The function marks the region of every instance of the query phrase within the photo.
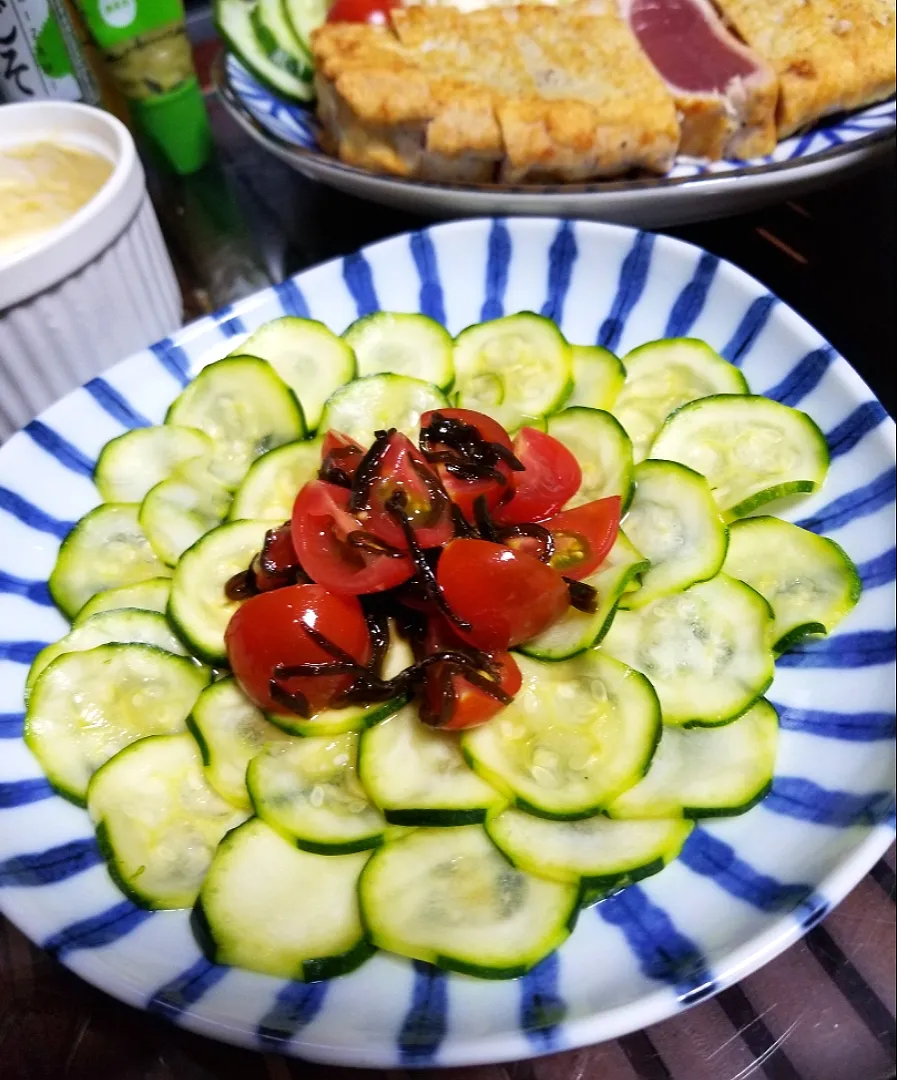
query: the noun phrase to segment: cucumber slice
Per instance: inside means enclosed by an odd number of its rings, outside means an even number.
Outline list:
[[[477,772],[516,801],[518,807],[544,817],[562,820],[590,817],[640,779],[651,759],[660,729],[660,705],[648,679],[598,650],[590,650],[572,659],[548,664],[525,658],[518,659],[523,681],[520,692],[493,722],[463,733],[462,749]]]
[[[456,338],[454,356],[457,405],[493,415],[509,432],[559,409],[569,394],[572,386],[572,349],[553,321],[528,311],[471,326]]]
[[[678,463],[649,459],[639,464],[634,471],[635,493],[625,520],[626,529],[634,544],[650,560],[651,566],[642,576],[640,589],[624,599],[622,607],[639,608],[661,597],[714,577],[721,568],[727,551],[728,534],[707,480],[701,475]]]
[[[696,339],[681,338],[659,340],[642,345],[622,358],[627,377],[612,410],[632,439],[635,462],[639,462],[648,456],[653,442],[666,418],[684,404],[712,395],[748,394],[749,388],[742,372],[719,355],[704,342]],[[651,453],[655,457],[665,457],[658,453]]]
[[[615,354],[600,346],[577,346],[572,347],[573,390],[566,402],[566,408],[580,406],[601,410],[611,410],[624,383],[626,373],[622,363]]]
[[[264,715],[246,696],[234,678],[226,678],[216,682],[204,689],[196,703],[188,720],[188,727],[199,745],[208,782],[223,798],[240,809],[251,810],[251,802],[246,785],[246,771],[250,761],[269,743],[288,741],[290,737],[266,719]]]
[[[309,48],[311,34],[325,22],[330,6],[330,0],[282,0],[285,9],[286,17],[297,37]]]
[[[196,912],[203,945],[211,961],[283,978],[312,982],[339,976],[359,967],[372,953],[362,930],[357,894],[358,877],[368,858],[367,852],[323,856],[303,851],[259,819],[251,819],[223,838],[202,887]]]
[[[260,41],[259,29],[260,23],[255,0],[215,0],[214,11],[215,24],[226,45],[252,73],[257,79],[277,94],[286,98],[302,102],[311,101],[314,95],[311,65],[296,75],[285,69],[276,54],[276,44],[267,39],[262,29]]]
[[[436,386],[418,379],[394,374],[379,374],[357,379],[337,390],[326,402],[320,426],[321,431],[334,429],[351,437],[367,448],[373,440],[375,431],[393,427],[415,439],[418,433],[421,414],[431,410],[449,407],[446,398]]]
[[[736,522],[730,527],[730,544],[724,567],[726,573],[745,582],[766,598],[773,610],[774,620],[770,633],[774,649],[780,653],[792,647],[807,635],[829,633],[855,606],[861,594],[862,583],[854,564],[840,546],[831,540],[774,517],[755,517]]]
[[[610,413],[579,406],[566,409],[548,419],[547,432],[563,443],[575,456],[582,470],[582,480],[579,490],[566,505],[567,509],[592,501],[615,495],[621,496],[624,509],[628,504],[631,492],[633,472],[632,446],[623,428]]]
[[[96,614],[73,629],[59,641],[41,650],[33,661],[26,683],[26,696],[30,693],[38,677],[56,657],[66,653],[83,651],[111,643],[141,643],[150,645],[178,655],[186,655],[186,650],[180,640],[173,632],[164,616],[156,613],[136,610],[115,610]]]
[[[53,599],[62,612],[70,619],[96,594],[115,587],[124,586],[171,575],[169,569],[157,558],[139,524],[137,504],[107,504],[95,508],[83,517],[63,542],[49,580],[49,590]]]
[[[566,822],[550,821],[510,808],[488,819],[486,829],[491,839],[513,865],[524,871],[549,879],[592,887],[611,886],[622,878],[629,883],[655,873],[677,856],[693,827],[692,823],[678,818],[643,821],[613,821],[602,815],[579,821]]]
[[[325,402],[338,387],[351,381],[356,376],[356,360],[352,350],[343,339],[334,334],[322,323],[310,319],[288,316],[268,322],[252,334],[239,348],[239,354],[255,356],[267,361],[301,402],[307,427],[311,432],[318,428]]]
[[[310,69],[314,64],[306,43],[296,35],[286,15],[284,0],[258,0],[256,8],[251,17],[257,40],[271,62],[299,80],[307,81],[311,76]]]
[[[471,975],[489,978],[511,978],[524,974],[567,939],[577,914],[578,887],[549,881],[512,869],[478,825],[451,829],[419,829],[376,850],[361,875],[359,893],[365,926],[373,943],[398,954]]]
[[[680,462],[707,476],[718,505],[729,520],[751,513],[765,503],[790,495],[815,491],[823,482],[828,468],[828,449],[823,433],[806,414],[762,396],[742,395],[720,395],[693,402],[669,417],[652,445],[651,456]]]
[[[185,462],[211,453],[213,442],[204,432],[194,428],[172,425],[134,429],[107,443],[99,456],[95,470],[94,479],[104,501],[115,503],[139,503],[152,488],[170,476]]]
[[[610,552],[600,568],[584,580],[598,591],[598,605],[595,613],[586,613],[570,607],[563,617],[539,635],[518,647],[519,651],[538,660],[557,661],[571,658],[598,644],[609,630],[621,598],[626,595],[628,586],[651,565],[632,544],[621,530]]]
[[[171,589],[171,578],[152,578],[132,585],[108,589],[97,594],[80,609],[73,623],[75,628],[84,624],[88,619],[101,612],[125,609],[135,609],[163,614],[166,612]]]
[[[174,572],[168,614],[174,626],[196,656],[214,665],[226,664],[227,659],[224,635],[231,618],[241,602],[227,599],[225,587],[230,578],[250,565],[252,559],[262,548],[269,525],[265,522],[240,521],[223,525],[211,531],[184,553]]]
[[[416,707],[413,703],[366,731],[361,738],[359,757],[359,774],[364,787],[390,823],[409,826],[456,826],[484,821],[488,811],[503,802],[501,795],[490,785],[474,773],[464,760],[457,734],[433,729],[420,722]]]
[[[91,774],[126,745],[149,735],[184,732],[186,719],[201,691],[210,679],[210,672],[189,658],[177,656],[146,644],[114,644],[58,656],[45,670],[35,684],[28,702],[24,738],[55,788],[72,801],[83,804]]]
[[[644,779],[613,802],[607,811],[613,818],[649,819],[682,816],[692,818],[740,814],[750,809],[767,793],[773,777],[778,736],[778,719],[774,708],[762,698],[743,716],[724,727],[684,729],[665,725],[656,754]]]
[[[294,502],[299,491],[307,482],[316,478],[321,465],[321,440],[294,442],[268,452],[254,462],[234,497],[229,516],[231,520],[250,519],[280,524],[291,517]]]
[[[657,691],[665,723],[690,726],[725,724],[744,713],[767,689],[774,675],[774,659],[768,640],[772,611],[762,596],[745,584],[721,573],[709,581],[700,583],[679,594],[659,599],[635,611],[619,611],[602,646],[608,654],[645,674]]]
[[[127,896],[143,908],[172,909],[189,907],[194,903],[217,846],[224,835],[247,817],[220,797],[205,783],[198,748],[188,733],[147,737],[123,749],[96,771],[88,786],[87,807],[97,830],[98,843],[105,856],[113,879]]]
[[[208,474],[204,460],[201,467],[191,472],[189,462],[185,473],[162,481],[148,492],[140,507],[139,522],[155,553],[166,565],[174,567],[184,552],[208,532],[220,524],[231,504],[232,497],[229,491]]]
[[[214,447],[208,467],[211,475],[231,491],[237,488],[254,460],[269,450],[305,436],[305,427],[301,408],[295,396],[268,363],[256,357],[243,355],[227,358],[205,366],[169,408],[166,424],[187,425],[203,430],[213,439]]]
[[[453,339],[441,324],[421,314],[376,312],[356,320],[344,333],[345,342],[354,350],[358,366],[358,373],[361,377],[381,373],[410,375],[447,390],[454,380]]]
[[[269,746],[252,760],[247,770],[246,783],[257,815],[306,850],[323,854],[342,854],[369,849],[381,844],[386,823],[378,809],[372,805],[357,776],[358,735],[348,734],[307,738]]]

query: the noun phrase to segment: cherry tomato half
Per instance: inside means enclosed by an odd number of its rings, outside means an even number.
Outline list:
[[[449,497],[469,520],[473,520],[474,503],[479,496],[485,496],[487,508],[492,509],[513,492],[515,473],[505,461],[499,461],[495,468],[500,478],[493,478],[469,480],[453,475],[444,464],[437,465],[437,472]],[[484,441],[496,443],[510,451],[512,447],[511,439],[501,425],[489,416],[472,410],[448,408],[437,410],[441,416],[470,425]],[[422,438],[422,444],[429,451],[448,451],[450,447],[434,442],[425,442]],[[421,418],[421,432],[431,424],[435,410],[424,413]]]
[[[267,711],[283,711],[283,707],[270,694],[270,683],[276,666],[326,662],[334,659],[305,632],[304,625],[310,625],[365,665],[371,656],[371,642],[361,606],[355,598],[332,595],[319,585],[306,583],[260,594],[246,601],[231,618],[225,637],[231,669],[244,691],[261,708]],[[304,694],[311,714],[320,711],[352,683],[352,675],[315,675],[290,678],[282,681],[286,691]]]
[[[349,436],[334,430],[329,430],[324,437],[322,445],[322,463],[319,473],[319,478],[326,481],[342,483],[348,487],[365,453],[364,448]]]
[[[414,574],[414,566],[410,558],[401,554],[396,557],[376,552],[376,539],[348,510],[350,494],[348,489],[318,480],[309,482],[301,489],[294,505],[292,524],[293,541],[299,561],[309,577],[332,592],[344,595],[358,595],[383,591],[402,583]],[[357,546],[349,538],[356,533],[356,539],[372,541],[367,547]]]
[[[547,565],[527,553],[482,540],[454,539],[443,550],[437,568],[437,582],[442,587],[445,598],[454,613],[472,625],[471,629],[460,634],[466,641],[487,652],[501,651],[533,637],[557,620],[569,607],[568,590],[561,576]]]
[[[378,25],[385,25],[388,21],[388,13],[391,9],[401,6],[400,0],[337,0],[330,9],[327,18],[328,22],[344,22],[367,23]]]
[[[615,542],[619,529],[621,511],[621,500],[618,495],[584,504],[556,515],[540,523],[551,532],[555,542],[555,550],[549,565],[560,574],[579,580],[584,579],[601,565]]]
[[[377,467],[376,475],[369,489],[368,510],[362,517],[366,527],[389,545],[406,550],[408,546],[405,534],[398,522],[386,509],[387,502],[395,492],[401,490],[405,496],[403,511],[411,523],[417,543],[423,548],[440,547],[452,537],[454,531],[449,500],[436,474],[413,443],[403,433],[393,432],[390,436],[388,446]]]
[[[573,454],[560,442],[549,435],[534,428],[524,427],[515,438],[513,446],[514,454],[524,466],[524,471],[516,474],[515,492],[510,501],[501,504],[493,516],[497,524],[510,525],[539,521],[559,511],[580,487],[582,476],[580,466]]]

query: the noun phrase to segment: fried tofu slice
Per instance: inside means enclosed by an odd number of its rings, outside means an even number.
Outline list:
[[[886,98],[894,92],[896,75],[895,0],[715,0],[727,21],[750,46],[773,66],[780,80],[780,97],[777,122],[779,138],[784,138],[830,114],[861,107]]]
[[[340,159],[358,166],[421,179],[518,182],[582,180],[640,169],[663,173],[671,167],[678,145],[679,131],[673,99],[608,0],[560,8],[539,5],[495,8],[465,14],[450,8],[416,7],[392,11],[390,27],[327,24],[313,35],[320,118]]]

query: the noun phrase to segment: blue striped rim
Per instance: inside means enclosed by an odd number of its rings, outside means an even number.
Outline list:
[[[0,782],[0,809],[8,809],[22,806],[47,799],[57,794],[45,778],[41,777],[5,782]]]
[[[573,268],[578,257],[578,252],[573,225],[570,221],[565,220],[560,224],[549,251],[547,290],[547,297],[541,309],[541,314],[559,323],[562,322],[564,306],[572,277]]]
[[[0,641],[0,659],[21,664],[31,664],[38,652],[47,647],[47,643],[36,641]]]
[[[813,516],[797,521],[798,525],[813,532],[824,533],[843,527],[852,521],[869,515],[894,501],[897,490],[897,469],[891,468],[868,483],[837,498],[819,510]]]
[[[565,1017],[567,1008],[559,990],[560,961],[556,951],[548,956],[520,979],[520,1010],[519,1019],[520,1027],[541,1053],[557,1049],[559,1028]]]
[[[272,1004],[259,1023],[256,1034],[262,1049],[279,1051],[283,1043],[290,1040],[312,1021],[321,1009],[328,991],[328,983],[307,984],[293,981],[283,985]]]
[[[411,233],[409,243],[411,252],[420,281],[419,302],[420,312],[440,323],[444,324],[446,320],[443,291],[440,279],[437,254],[429,233],[422,231]]]
[[[857,565],[857,571],[861,579],[864,590],[869,590],[894,581],[897,576],[897,548],[892,548],[880,555]]]
[[[274,286],[275,293],[284,312],[288,315],[296,317],[310,318],[310,309],[300,288],[294,279],[290,278]]]
[[[44,886],[68,879],[102,862],[102,857],[94,837],[72,841],[37,853],[28,853],[12,857],[0,862],[0,886]]]
[[[20,596],[42,606],[53,606],[53,602],[46,582],[23,579],[0,571],[0,594],[7,594]]]
[[[370,265],[361,252],[357,252],[344,258],[342,264],[342,272],[344,280],[354,301],[359,316],[370,314],[379,310],[380,306],[373,281],[373,277]]]
[[[897,649],[897,630],[869,630],[843,634],[835,637],[812,641],[782,655],[776,662],[778,666],[785,668],[815,668],[848,669],[886,664],[894,660]]]
[[[717,256],[703,252],[691,280],[685,285],[672,306],[663,337],[676,338],[686,336],[697,320],[703,310],[710,287],[715,277],[720,261]]]
[[[644,975],[667,984],[675,989],[682,1002],[691,1004],[715,993],[715,984],[704,957],[697,945],[679,931],[665,911],[650,900],[640,886],[632,885],[624,890],[601,901],[595,909],[603,920],[621,930],[638,961]]]
[[[0,509],[6,512],[23,524],[35,530],[52,535],[63,540],[75,526],[75,522],[64,521],[50,515],[26,500],[18,494],[0,486]]]
[[[225,337],[230,338],[245,332],[246,328],[241,317],[237,315],[232,314],[233,306],[229,304],[221,308],[214,316],[219,330]]]
[[[779,718],[780,727],[784,730],[808,733],[823,737],[855,742],[869,742],[893,738],[897,732],[897,717],[892,714],[875,712],[851,713],[841,713],[810,709],[804,709],[773,703]]]
[[[617,289],[609,314],[602,324],[598,335],[597,344],[616,352],[628,318],[643,293],[650,268],[655,236],[649,233],[638,232],[629,252],[624,259],[621,267]]]
[[[736,366],[740,366],[766,325],[773,309],[777,302],[777,298],[769,294],[757,298],[750,304],[729,342],[721,349],[721,355]]]
[[[150,347],[153,354],[164,369],[184,388],[190,381],[190,362],[185,350],[180,346],[175,344],[171,338],[165,338]]]
[[[127,429],[152,426],[151,421],[133,407],[123,395],[103,378],[97,377],[84,384],[84,388],[109,415]]]
[[[484,299],[480,313],[480,320],[485,321],[501,317],[504,313],[504,299],[509,277],[509,269],[512,251],[512,241],[506,222],[501,219],[494,219],[490,228],[484,286]]]
[[[155,991],[148,1000],[146,1006],[148,1011],[162,1015],[171,1020],[175,1020],[186,1010],[198,1002],[203,995],[221,980],[228,971],[227,967],[212,963],[201,956],[194,964]]]
[[[828,433],[826,437],[831,458],[836,458],[850,451],[865,436],[889,416],[883,406],[876,399],[862,403],[844,420]]]
[[[794,147],[788,155],[789,159],[795,159],[805,155],[812,143],[816,133],[812,131],[801,136]]]
[[[783,380],[771,388],[764,391],[763,395],[786,405],[794,407],[817,386],[835,359],[837,354],[828,344],[810,352],[797,363]]]
[[[893,814],[894,794],[888,791],[879,791],[863,794],[827,789],[807,779],[799,777],[775,776],[770,792],[762,804],[765,808],[782,815],[818,824],[841,828],[856,825],[875,825],[887,820]]]
[[[24,726],[24,713],[0,713],[0,739],[12,739],[22,737]]]
[[[98,914],[72,923],[48,938],[42,944],[42,948],[60,958],[73,950],[100,948],[118,941],[150,918],[154,912],[138,907],[129,901],[125,900]]]
[[[95,463],[56,431],[41,421],[33,419],[23,430],[34,442],[64,467],[71,471],[92,479]]]
[[[446,1034],[447,1028],[447,988],[445,973],[426,963],[414,961],[414,982],[411,1001],[399,1033],[397,1043],[401,1064],[417,1066],[432,1063]]]

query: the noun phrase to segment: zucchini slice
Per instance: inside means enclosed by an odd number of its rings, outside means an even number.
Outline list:
[[[170,407],[166,419],[166,424],[185,425],[201,429],[210,436],[214,444],[209,466],[210,474],[230,490],[235,490],[242,481],[253,461],[269,450],[305,436],[305,425],[301,408],[295,396],[268,363],[256,357],[242,355],[228,357],[204,367]]]
[[[495,418],[510,432],[560,409],[569,394],[572,386],[572,349],[553,321],[529,311],[470,326],[457,337],[454,350],[456,402],[459,406],[483,412]]]
[[[683,592],[659,599],[635,611],[619,611],[601,647],[610,655],[642,672],[651,682],[660,700],[664,723],[690,726],[725,724],[743,714],[767,689],[774,675],[774,659],[768,637],[772,614],[766,599],[744,583],[721,573],[709,581],[700,583]]]
[[[764,397],[734,394],[708,397],[684,406],[665,422],[651,449],[651,456],[681,462],[707,477],[719,508],[729,520],[751,513],[765,503],[791,495],[815,491],[823,482],[827,471],[829,458],[825,437],[813,420],[802,412]]]
[[[241,345],[236,355],[252,355],[267,361],[300,401],[308,430],[313,431],[318,427],[325,402],[338,387],[351,381],[356,376],[356,359],[348,344],[318,321],[299,317],[286,316],[268,322],[253,333]]]
[[[621,598],[628,596],[627,590],[630,584],[636,584],[638,576],[646,572],[650,565],[621,530],[611,550],[600,568],[584,580],[598,591],[598,603],[595,613],[583,612],[571,607],[561,619],[537,636],[519,646],[519,651],[538,660],[557,661],[571,658],[598,644],[609,630]]]
[[[544,878],[591,887],[600,886],[609,887],[622,880],[630,883],[655,873],[678,855],[693,826],[680,817],[647,821],[614,821],[601,814],[585,820],[565,822],[544,820],[510,807],[489,819],[486,828],[491,839],[515,867]]]
[[[159,577],[129,585],[111,588],[98,593],[81,608],[74,620],[73,627],[81,626],[88,619],[101,612],[125,609],[135,609],[163,614],[166,613],[172,580],[168,577]]]
[[[360,376],[387,373],[410,375],[447,390],[454,380],[453,339],[441,324],[421,314],[376,312],[356,320],[344,333],[345,342],[354,350]]]
[[[187,723],[200,748],[207,780],[214,790],[229,802],[240,809],[251,810],[251,802],[246,785],[246,771],[250,761],[270,743],[289,741],[289,736],[267,720],[264,715],[247,697],[233,678],[226,678],[215,682],[203,690],[194,706]]]
[[[485,978],[511,978],[525,973],[561,944],[571,931],[578,908],[578,886],[538,878],[510,867],[479,825],[450,829],[419,829],[376,850],[361,875],[359,893],[365,926],[373,943],[400,955],[429,962],[443,968]]]
[[[695,818],[740,814],[754,806],[768,791],[774,772],[778,735],[778,719],[774,709],[766,699],[760,699],[747,713],[724,727],[684,729],[665,725],[656,754],[644,779],[615,800],[606,812],[617,819],[664,819],[676,816]]]
[[[625,520],[626,529],[633,542],[652,564],[642,577],[640,589],[625,598],[622,607],[639,608],[661,597],[714,577],[720,569],[726,554],[728,539],[727,529],[705,478],[687,467],[673,462],[649,459],[640,463],[635,470],[635,493]]]
[[[492,722],[464,733],[461,746],[476,771],[524,809],[543,817],[562,820],[590,817],[640,779],[651,760],[660,731],[660,707],[654,689],[644,676],[597,650],[589,650],[571,659],[547,665],[521,656],[519,663],[524,682],[516,698]]]
[[[370,445],[377,430],[395,428],[412,438],[417,437],[421,415],[430,410],[448,407],[448,402],[438,387],[419,379],[395,374],[378,374],[359,378],[337,390],[327,401],[320,426],[321,431],[333,429],[349,436],[365,447]]]
[[[50,664],[35,683],[27,707],[24,738],[55,788],[68,799],[83,805],[90,776],[113,755],[129,744],[148,735],[180,733],[186,729],[186,719],[211,673],[191,660],[144,644],[111,644],[80,652],[65,653]]]
[[[302,102],[310,101],[314,96],[311,64],[295,72],[289,70],[289,64],[277,54],[277,44],[266,35],[264,25],[261,21],[255,0],[215,0],[214,13],[216,27],[229,48],[260,81],[280,96]]]
[[[107,443],[99,456],[95,470],[94,479],[104,501],[114,503],[139,503],[154,486],[171,476],[181,465],[192,459],[210,455],[213,443],[208,435],[198,429],[171,424],[131,430]]]
[[[581,406],[601,410],[611,410],[625,381],[625,369],[616,355],[601,346],[577,346],[572,347],[573,389],[565,404],[569,407]]]
[[[736,522],[730,527],[730,544],[724,567],[726,573],[745,582],[766,598],[775,614],[770,636],[774,649],[781,654],[809,635],[829,633],[855,606],[861,594],[862,583],[854,563],[837,543],[775,517],[755,517]]]
[[[115,587],[129,585],[155,578],[170,576],[170,571],[156,556],[139,524],[137,504],[106,504],[95,508],[83,517],[63,542],[49,580],[49,591],[60,610],[71,620],[95,594]]]
[[[359,773],[362,783],[389,823],[410,826],[456,826],[484,821],[488,811],[504,801],[496,790],[472,771],[464,759],[457,734],[436,730],[425,725],[418,718],[416,705],[412,703],[368,730],[362,735],[359,753]]]
[[[619,423],[610,413],[579,406],[565,409],[547,420],[547,432],[564,444],[576,458],[582,470],[582,479],[579,491],[565,504],[568,509],[592,501],[615,495],[621,496],[624,509],[628,504],[631,492],[633,472],[632,446],[627,435]]]
[[[325,22],[330,6],[329,0],[282,0],[287,18],[295,35],[310,49],[310,35]]]
[[[256,7],[251,17],[257,40],[260,46],[266,53],[270,61],[297,79],[308,80],[313,61],[306,43],[300,39],[287,18],[284,0],[257,0]]]
[[[256,814],[305,850],[325,854],[342,854],[369,849],[381,843],[386,823],[380,812],[371,803],[357,776],[358,737],[354,732],[341,735],[312,737],[269,745],[250,762],[246,776],[246,783]]]
[[[631,351],[622,360],[627,378],[612,409],[631,438],[636,464],[647,457],[657,434],[667,417],[686,403],[712,395],[745,394],[749,392],[748,385],[741,371],[723,358],[704,342],[697,339],[681,338],[649,342]],[[666,456],[658,453],[651,453],[655,457]]]
[[[258,818],[253,818],[224,836],[200,890],[196,912],[201,943],[211,961],[283,978],[311,982],[343,975],[362,964],[373,953],[362,930],[357,893],[359,875],[368,857],[367,852],[325,856],[303,851]]]
[[[280,524],[290,519],[297,494],[307,482],[316,478],[321,465],[322,440],[302,440],[284,445],[268,452],[254,462],[235,495],[229,513],[230,520],[249,519]]]
[[[144,532],[157,555],[166,565],[174,567],[184,552],[203,536],[221,523],[231,504],[232,494],[208,473],[204,461],[194,470],[190,462],[176,475],[159,483],[148,492],[140,507],[139,520]]]
[[[97,830],[98,843],[107,860],[110,873],[123,892],[141,907],[156,909],[186,908],[193,905],[220,839],[247,816],[218,796],[204,779],[198,747],[188,734],[150,736],[126,747],[97,770],[88,786],[87,807]]]

